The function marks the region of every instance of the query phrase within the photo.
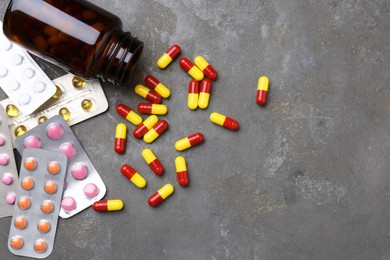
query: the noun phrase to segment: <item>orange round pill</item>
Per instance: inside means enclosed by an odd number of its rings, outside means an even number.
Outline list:
[[[27,224],[27,218],[24,216],[20,216],[16,218],[14,224],[17,229],[22,229],[26,228]]]
[[[34,186],[34,182],[33,178],[29,177],[25,177],[22,181],[21,185],[24,190],[31,190]]]
[[[46,193],[50,194],[54,194],[57,190],[57,184],[53,181],[48,181],[47,183],[46,181],[45,188],[44,186]]]
[[[51,227],[50,223],[46,220],[42,219],[44,220],[40,220],[38,224],[38,228],[39,232],[43,233],[47,233],[50,229]]]
[[[31,200],[27,196],[23,196],[19,199],[18,204],[19,208],[23,210],[27,210],[26,209],[30,208],[31,204]]]
[[[54,162],[50,162],[48,166],[48,172],[54,175],[58,173],[60,170],[60,164],[59,166],[58,162],[52,161]]]
[[[35,159],[33,158],[27,158],[24,162],[24,166],[27,170],[32,171],[36,169],[37,165],[37,163]]]
[[[36,252],[41,253],[45,252],[47,248],[47,246],[46,242],[42,239],[38,239],[34,244],[34,248]]]
[[[52,211],[53,213],[54,207],[53,203],[49,200],[46,200],[42,202],[41,207],[42,212],[46,213],[47,214],[51,213]]]
[[[24,243],[23,239],[19,236],[14,236],[13,238],[12,236],[10,243],[12,248],[18,250],[16,249],[21,249],[23,247]]]

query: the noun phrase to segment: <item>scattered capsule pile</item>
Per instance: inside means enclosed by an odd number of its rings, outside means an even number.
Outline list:
[[[144,80],[146,86],[139,84],[135,86],[135,93],[150,102],[142,102],[137,105],[137,112],[124,104],[118,104],[116,108],[116,112],[136,127],[133,131],[133,136],[138,139],[143,139],[147,144],[151,144],[168,130],[169,126],[167,121],[157,117],[168,114],[168,107],[163,104],[163,100],[170,97],[171,91],[160,80],[151,75],[147,75]],[[184,57],[179,60],[179,66],[194,79],[189,82],[187,106],[191,110],[195,110],[198,108],[204,110],[208,108],[211,96],[213,81],[217,80],[218,76],[217,72],[208,61],[201,56],[197,56],[193,62]],[[176,150],[180,152],[198,145],[204,142],[205,138],[202,133],[198,132],[177,140],[174,146]],[[178,184],[183,187],[187,187],[190,183],[189,173],[187,167],[187,160],[182,156],[177,156],[174,163],[175,165]],[[147,184],[146,179],[130,165],[125,164],[120,169],[121,173],[137,187],[143,189]],[[171,195],[175,190],[173,184],[167,183],[155,193],[149,197],[148,203],[151,207],[155,207],[159,205]],[[229,130],[236,131],[239,129],[239,122],[234,119],[217,112],[210,113],[210,121]],[[165,170],[163,166],[151,149],[147,148],[142,151],[142,156],[155,175],[160,176],[164,174]],[[118,123],[116,131],[114,145],[114,150],[119,154],[124,153],[126,149],[127,129],[125,123]],[[157,66],[161,69],[166,69],[181,53],[181,49],[179,45],[173,45],[158,59]],[[268,87],[269,81],[267,77],[263,76],[259,78],[256,102],[260,105],[265,105],[267,100]],[[103,210],[97,211],[108,211],[119,210],[123,207],[118,206],[111,209],[105,206]],[[138,114],[151,115],[143,121],[142,117]]]

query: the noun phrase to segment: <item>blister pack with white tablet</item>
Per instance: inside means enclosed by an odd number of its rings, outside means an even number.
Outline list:
[[[20,111],[27,115],[32,113],[36,110],[56,93],[56,88],[54,84],[32,58],[23,48],[8,40],[4,34],[2,28],[3,25],[0,21],[0,86],[8,96],[18,107]]]

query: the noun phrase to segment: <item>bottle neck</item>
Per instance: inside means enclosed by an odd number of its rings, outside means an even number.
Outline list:
[[[128,32],[119,31],[114,33],[113,34],[106,49],[103,53],[101,60],[96,68],[97,70],[97,76],[101,78],[105,81],[109,81],[116,85],[120,85],[128,81],[130,76],[134,69],[142,53],[143,49],[143,43],[133,36]]]

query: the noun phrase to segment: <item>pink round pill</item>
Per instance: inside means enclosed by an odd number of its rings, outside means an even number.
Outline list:
[[[0,146],[3,146],[5,142],[5,138],[1,133],[0,135]]]
[[[89,198],[92,198],[96,196],[97,194],[98,196],[99,191],[98,187],[94,184],[92,183],[88,183],[90,184],[86,184],[83,190],[85,195]]]
[[[63,134],[63,130],[61,125],[57,123],[51,123],[47,128],[47,134],[50,139],[57,140],[61,138]]]
[[[63,144],[59,147],[59,151],[63,153],[67,156],[68,160],[70,160],[75,156],[76,152],[76,150],[74,146],[72,145],[74,144],[69,143],[65,143]]]
[[[13,205],[15,202],[16,198],[16,194],[13,192],[9,192],[6,196],[5,201],[6,199],[6,203],[10,204],[8,205]]]
[[[13,175],[9,173],[4,173],[1,180],[3,184],[8,185],[12,184],[13,180]]]
[[[8,165],[9,161],[9,156],[7,154],[3,153],[1,154],[0,155],[0,165],[4,165],[2,166]]]
[[[86,165],[79,163],[72,165],[71,172],[72,176],[77,180],[82,180],[86,178],[88,174],[88,167]]]
[[[76,203],[73,197],[64,197],[61,203],[62,208],[66,211],[71,211],[75,209],[76,207]]]
[[[35,136],[30,136],[26,138],[24,144],[25,148],[41,148],[42,145],[41,142],[39,138]]]

